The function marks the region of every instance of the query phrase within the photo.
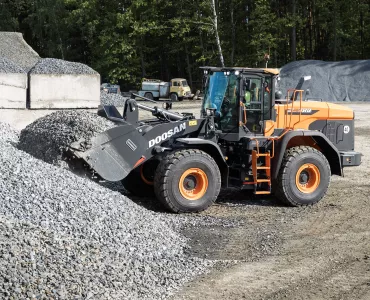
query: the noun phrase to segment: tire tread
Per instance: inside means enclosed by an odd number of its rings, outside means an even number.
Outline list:
[[[169,196],[168,191],[170,187],[168,181],[171,175],[173,169],[176,164],[182,160],[191,157],[202,157],[213,163],[214,167],[218,172],[217,180],[216,185],[216,189],[220,191],[221,185],[221,177],[219,169],[216,163],[211,156],[204,152],[200,150],[196,149],[185,149],[183,150],[175,151],[168,154],[164,158],[159,165],[155,175],[154,184],[154,189],[157,199],[164,205],[166,209],[176,213],[184,213],[188,212],[174,205]],[[205,210],[215,202],[218,196],[218,192],[214,197],[207,202],[207,205],[201,207],[197,210],[193,210],[193,212],[199,212]]]
[[[322,196],[313,202],[305,204],[299,203],[292,198],[287,192],[289,184],[289,179],[287,174],[288,170],[295,159],[296,159],[301,155],[307,153],[314,153],[320,156],[326,167],[328,169],[330,175],[330,165],[323,153],[316,149],[312,147],[308,146],[296,146],[286,150],[284,156],[281,166],[277,181],[277,187],[275,192],[275,196],[281,201],[285,204],[291,206],[311,206],[317,203],[325,196],[328,186]],[[330,185],[330,179],[329,182]]]

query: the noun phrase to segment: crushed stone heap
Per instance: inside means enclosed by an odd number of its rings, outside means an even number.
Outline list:
[[[117,107],[123,107],[125,103],[125,101],[129,98],[126,98],[118,94],[110,94],[103,92],[101,92],[101,104],[104,105],[113,105]]]
[[[37,63],[40,59],[39,55],[29,46],[23,38],[23,36],[21,33],[11,32],[0,32],[0,57],[3,57],[11,61],[16,65],[20,67],[27,72]]]
[[[0,299],[12,297],[19,299],[27,298],[82,299],[161,299],[195,276],[204,272],[212,263],[191,257],[186,254],[188,249],[187,240],[173,228],[170,220],[137,205],[119,193],[111,191],[87,179],[79,177],[66,170],[41,161],[24,152],[19,150],[10,143],[17,136],[5,125],[0,125],[0,166],[0,245]],[[35,139],[34,144],[40,143]]]
[[[62,160],[62,153],[70,144],[83,138],[88,140],[94,136],[114,126],[114,123],[95,114],[84,111],[78,111],[66,110],[64,111],[58,111],[37,120],[29,125],[21,131],[18,148],[32,155],[33,156],[49,163],[59,165]]]
[[[31,74],[62,74],[60,75],[67,74],[73,75],[80,74],[87,74],[94,75],[99,74],[88,66],[84,64],[80,63],[72,62],[59,59],[49,58],[44,58],[39,61],[31,71]]]
[[[13,74],[22,74],[26,73],[23,69],[8,59],[4,57],[0,57],[0,73]]]

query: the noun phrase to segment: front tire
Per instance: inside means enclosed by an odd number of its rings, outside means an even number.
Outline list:
[[[154,174],[156,169],[158,165],[158,161],[154,160],[151,160],[134,169],[126,178],[124,178],[121,182],[125,189],[133,195],[141,197],[154,197]]]
[[[288,205],[293,206],[307,206],[315,204],[321,200],[325,195],[329,186],[331,173],[329,162],[321,152],[314,148],[306,146],[299,146],[286,150],[277,182],[277,188],[275,194],[279,200]]]
[[[168,210],[177,213],[182,213],[199,212],[205,210],[214,203],[218,196],[221,186],[221,178],[220,171],[215,161],[205,152],[195,149],[188,149],[171,153],[162,160],[158,167],[154,180],[154,190],[157,197]]]
[[[145,93],[144,97],[150,99],[150,100],[154,100],[154,98],[152,93]]]
[[[173,102],[177,102],[179,98],[178,99],[178,95],[176,93],[172,93],[170,96],[171,101]]]

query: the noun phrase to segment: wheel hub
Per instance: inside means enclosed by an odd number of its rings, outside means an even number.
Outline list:
[[[320,176],[320,171],[318,167],[316,165],[312,164],[303,164],[298,170],[296,174],[296,185],[299,191],[303,193],[308,194],[312,193],[317,189],[320,184],[321,179]]]
[[[208,178],[206,174],[202,169],[196,168],[190,168],[182,174],[180,178],[179,185],[179,189],[180,193],[186,200],[193,201],[199,200],[206,194],[208,187]]]
[[[301,185],[307,184],[309,181],[309,173],[307,171],[303,171],[300,175],[300,181],[299,179]]]
[[[190,175],[186,177],[184,181],[184,187],[185,189],[190,191],[195,189],[197,185],[197,181],[195,176],[191,175]]]

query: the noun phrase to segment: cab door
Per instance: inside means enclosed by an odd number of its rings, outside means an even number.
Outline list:
[[[243,77],[244,85],[244,95],[243,99],[244,107],[245,112],[243,112],[242,119],[249,131],[255,134],[263,134],[265,129],[265,125],[267,120],[271,120],[271,82],[270,78],[265,77],[249,76]]]
[[[177,80],[172,80],[171,83],[170,93],[177,93],[175,94],[180,95],[180,92],[181,82]]]

